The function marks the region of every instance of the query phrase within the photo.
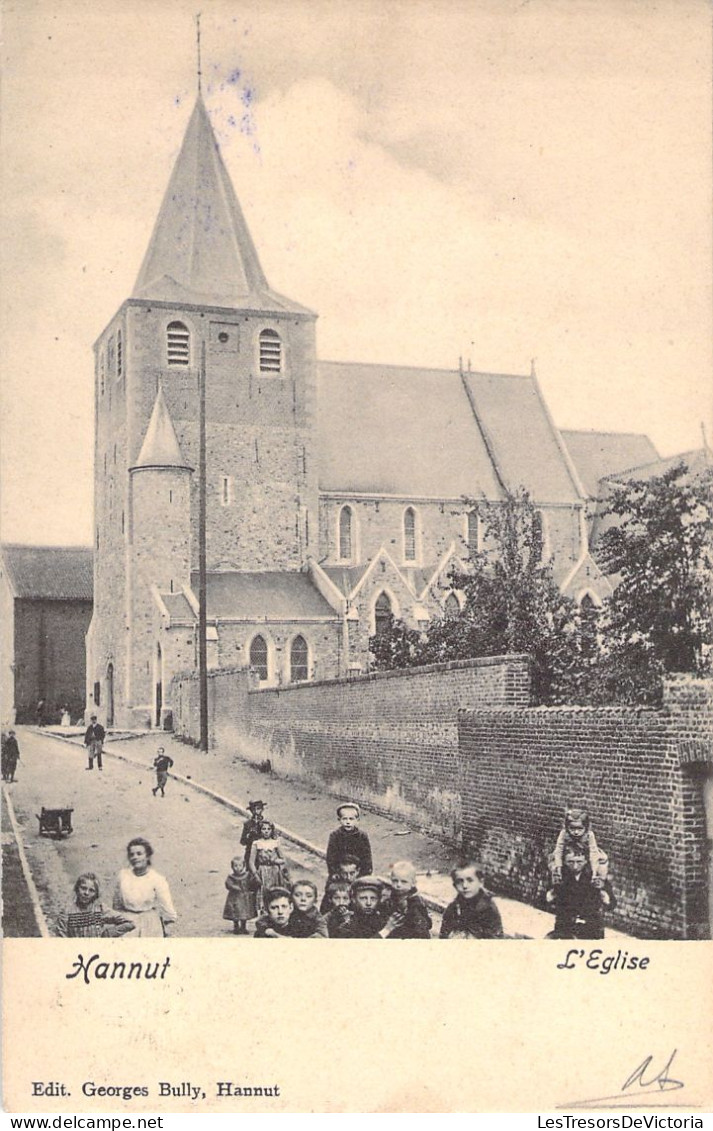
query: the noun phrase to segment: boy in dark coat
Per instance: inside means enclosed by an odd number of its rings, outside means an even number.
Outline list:
[[[353,916],[345,932],[344,938],[387,938],[403,924],[404,916],[395,910],[390,912],[380,904],[384,885],[376,876],[359,877],[353,886],[354,910]]]
[[[381,906],[389,915],[394,912],[404,916],[402,924],[391,932],[387,937],[401,939],[429,939],[432,922],[427,906],[417,890],[415,868],[410,861],[400,861],[391,865],[389,885],[391,890],[387,900]]]
[[[311,880],[298,880],[292,885],[291,896],[294,907],[289,923],[289,936],[296,938],[328,938],[328,931],[326,920],[317,909],[316,902],[318,893],[316,885]]]
[[[439,938],[475,938],[482,939],[503,937],[503,931],[501,917],[492,897],[485,889],[482,882],[482,873],[479,866],[471,861],[454,868],[451,873],[454,886],[458,894],[456,899],[447,907],[444,913]]]
[[[583,848],[577,846],[565,847],[561,882],[546,894],[547,901],[554,904],[556,913],[554,930],[548,937],[560,939],[604,939],[604,911],[613,909],[617,904],[609,881],[593,875]]]
[[[257,920],[254,934],[254,938],[268,938],[289,937],[289,928],[293,906],[290,893],[286,888],[275,888],[268,891],[264,898],[266,913]]]
[[[359,858],[347,855],[339,864],[336,873],[330,875],[320,907],[320,911],[323,915],[330,909],[331,905],[328,893],[328,890],[331,884],[339,882],[347,883],[351,889],[351,887],[359,875]]]
[[[344,938],[348,937],[349,926],[353,917],[351,889],[351,883],[344,881],[337,880],[328,882],[325,894],[326,913],[325,917],[329,938]]]
[[[329,876],[337,874],[339,864],[348,856],[355,856],[359,862],[359,876],[370,875],[373,867],[371,847],[368,835],[359,828],[360,808],[356,803],[344,803],[337,808],[337,815],[341,826],[330,834],[326,853]]]

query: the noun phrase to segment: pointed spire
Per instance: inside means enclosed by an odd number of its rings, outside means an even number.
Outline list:
[[[305,312],[305,308],[271,291],[261,267],[256,250],[219,150],[202,97],[199,93],[132,296],[143,299],[234,307],[248,309]]]
[[[152,413],[139,456],[132,470],[142,468],[179,468],[192,471],[184,459],[166,402],[161,384],[159,383],[156,399]]]

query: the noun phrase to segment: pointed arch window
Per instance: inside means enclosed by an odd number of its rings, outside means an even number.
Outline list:
[[[304,682],[309,680],[309,652],[307,643],[303,636],[297,635],[292,643],[290,653],[290,678],[292,682]]]
[[[282,344],[279,334],[271,329],[264,329],[259,335],[259,367],[261,372],[278,373],[282,372]]]
[[[451,592],[448,595],[444,603],[444,614],[447,619],[455,619],[460,613],[460,604],[455,594]]]
[[[404,556],[404,562],[415,562],[417,559],[417,524],[416,513],[413,507],[408,506],[405,510],[403,520]]]
[[[267,681],[268,677],[268,650],[266,641],[261,635],[257,635],[252,641],[250,647],[250,665],[256,672],[261,682]]]
[[[347,506],[342,507],[339,517],[339,558],[343,561],[351,561],[353,552],[353,513],[351,507]]]
[[[390,627],[393,619],[392,606],[391,601],[387,594],[383,592],[378,596],[374,607],[375,629],[375,634],[380,635],[386,632]]]
[[[179,321],[173,321],[167,325],[166,340],[167,362],[169,366],[188,366],[190,361],[190,333],[186,325]]]

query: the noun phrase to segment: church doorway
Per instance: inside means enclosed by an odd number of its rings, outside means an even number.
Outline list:
[[[160,728],[163,702],[163,676],[162,653],[160,644],[157,644],[156,657],[155,680],[155,716],[154,723],[157,728]]]
[[[109,663],[107,668],[106,677],[106,728],[114,727],[114,672],[113,663]]]

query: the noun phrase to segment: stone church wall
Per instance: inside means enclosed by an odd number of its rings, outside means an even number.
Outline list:
[[[257,764],[269,760],[275,773],[301,778],[338,796],[354,798],[379,811],[399,816],[414,826],[456,842],[460,831],[457,708],[468,705],[526,705],[529,701],[529,665],[525,656],[484,658],[398,672],[378,673],[349,680],[326,681],[262,690],[251,689],[249,672],[238,670],[209,673],[210,734],[219,753],[235,753]],[[173,682],[174,727],[179,735],[195,740],[198,734],[197,681],[191,675]]]
[[[542,907],[547,883],[547,856],[553,849],[567,803],[587,806],[598,843],[609,856],[611,881],[619,905],[611,917],[613,924],[644,937],[708,937],[706,875],[707,853],[704,783],[713,772],[713,684],[677,676],[667,684],[664,709],[604,708],[539,708],[511,710],[463,710],[458,719],[464,842],[484,865],[488,885],[495,891]]]

